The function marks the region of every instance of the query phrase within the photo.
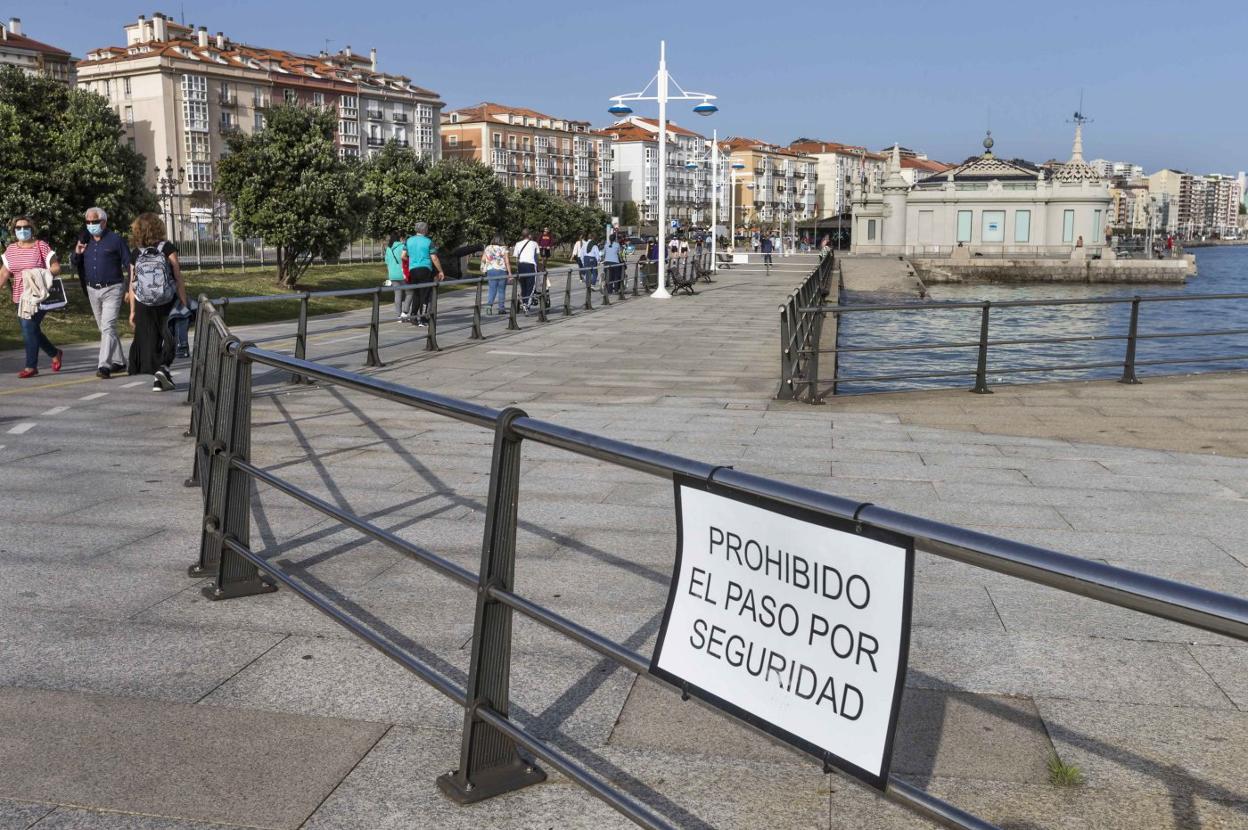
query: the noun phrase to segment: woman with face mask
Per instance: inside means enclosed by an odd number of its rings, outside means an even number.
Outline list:
[[[24,285],[24,273],[28,270],[45,268],[54,275],[60,274],[60,264],[56,254],[45,241],[35,239],[36,224],[28,216],[18,216],[9,224],[14,241],[6,247],[0,261],[0,289],[11,280],[13,284],[11,297],[15,305],[21,301]],[[52,372],[60,372],[64,353],[54,346],[41,329],[41,323],[47,311],[40,309],[34,312],[29,319],[18,317],[25,345],[25,366],[17,376],[23,379],[38,375],[37,365],[39,352],[43,351],[51,357]]]

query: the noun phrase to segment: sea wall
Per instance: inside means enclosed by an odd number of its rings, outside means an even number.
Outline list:
[[[912,258],[911,262],[921,280],[928,285],[939,283],[994,284],[1038,283],[1107,284],[1160,283],[1182,284],[1195,273],[1194,259],[1190,257],[1168,260],[1023,260],[975,258],[964,260]]]

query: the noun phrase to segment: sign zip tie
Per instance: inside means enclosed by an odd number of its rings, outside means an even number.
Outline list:
[[[706,478],[706,483],[708,488],[714,484],[713,479],[717,472],[724,469],[728,469],[730,470],[735,469],[734,465],[717,465],[709,472]]]
[[[860,517],[861,512],[869,507],[875,506],[872,503],[868,502],[860,505],[855,511],[853,516],[853,520],[855,523],[855,532],[861,534],[863,531],[863,526]]]
[[[681,684],[681,696],[682,702],[688,701],[691,698],[688,691],[689,687],[689,683],[686,681]]]

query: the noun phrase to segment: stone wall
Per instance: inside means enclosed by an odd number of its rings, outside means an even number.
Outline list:
[[[1080,261],[1058,260],[1020,260],[977,258],[962,260],[913,258],[911,262],[924,284],[945,283],[988,284],[1041,283],[1121,284],[1142,283],[1166,283],[1181,284],[1196,273],[1191,257],[1172,260],[1088,260]]]

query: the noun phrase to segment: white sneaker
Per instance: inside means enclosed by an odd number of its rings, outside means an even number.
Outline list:
[[[396,320],[399,322],[405,322],[409,320],[409,314],[405,313],[401,313]]]
[[[168,369],[163,367],[154,372],[154,386],[159,385],[162,391],[169,391],[174,389],[175,385],[171,374]]]

